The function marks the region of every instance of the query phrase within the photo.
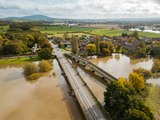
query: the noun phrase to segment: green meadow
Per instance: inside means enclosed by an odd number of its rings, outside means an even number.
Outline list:
[[[96,29],[97,30],[94,30],[90,33],[94,34],[101,35],[111,36],[109,37],[115,36],[119,36],[123,33],[131,34],[134,32],[132,31],[126,31],[122,29]],[[139,36],[142,37],[156,38],[160,38],[160,34],[151,33],[145,32],[139,32]]]
[[[40,30],[42,32],[47,33],[51,33],[58,37],[62,37],[65,32],[69,32],[69,36],[71,36],[71,32],[72,33],[79,36],[84,35],[89,35],[93,34],[98,35],[104,35],[112,37],[113,36],[119,36],[123,33],[133,34],[132,33],[134,32],[132,31],[125,31],[122,29],[105,29],[89,28],[82,27],[74,26],[76,27],[62,26],[36,26],[33,28]],[[151,33],[145,32],[139,32],[139,36],[142,37],[156,38],[160,38],[160,34]]]
[[[43,32],[48,33],[58,33],[73,32],[89,32],[95,29],[96,28],[88,28],[80,27],[72,26],[74,27],[64,26],[35,26],[35,29],[37,29]]]
[[[35,26],[34,29],[37,29],[42,32],[45,33],[53,34],[58,37],[63,37],[63,36],[65,32],[70,32],[68,33],[69,37],[73,34],[74,35],[83,36],[81,35],[86,35],[88,36],[92,34],[99,35],[105,35],[110,37],[115,36],[119,36],[123,33],[133,34],[132,33],[134,32],[132,31],[125,31],[122,29],[105,29],[89,28],[75,26],[71,27],[67,26],[51,26],[47,25],[49,26]],[[142,37],[156,38],[160,38],[160,34],[151,33],[145,32],[139,32],[139,36]],[[5,31],[10,27],[8,26],[0,26],[0,33],[4,32]]]
[[[32,58],[28,57],[18,57],[18,55],[16,59],[16,57],[14,58],[8,58],[0,59],[0,66],[9,65],[22,65],[27,62],[31,62],[38,61],[39,60],[38,56],[33,56]]]
[[[10,26],[0,26],[0,33],[5,32],[9,27]]]

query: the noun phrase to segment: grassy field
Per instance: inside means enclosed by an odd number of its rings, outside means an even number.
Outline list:
[[[7,30],[9,27],[10,26],[0,26],[0,33],[2,33],[2,32]]]
[[[53,34],[57,33],[55,34],[59,33],[72,32],[88,32],[94,30],[94,28],[90,28],[78,27],[71,27],[71,28],[68,26],[36,26],[35,29],[37,29],[45,33],[55,33]]]
[[[115,36],[119,36],[123,33],[133,34],[132,33],[134,32],[130,31],[125,31],[121,29],[97,29],[95,30],[94,30],[90,33],[94,34],[101,35],[111,36],[109,37]],[[139,36],[141,37],[145,36],[144,37],[156,38],[160,38],[160,34],[151,33],[145,32],[139,32]]]
[[[27,62],[31,62],[38,61],[39,60],[38,56],[34,56],[33,58],[28,57],[18,58],[19,57],[15,58],[10,58],[0,59],[0,66],[7,65],[21,65]]]
[[[81,37],[83,35],[90,36],[90,34],[82,33],[68,33],[68,37],[71,37],[73,35],[77,35],[75,36]],[[54,34],[55,35],[54,36],[58,37],[62,37],[61,38],[65,35],[61,33],[62,34],[56,34],[58,33]],[[49,35],[48,34],[48,38],[50,38],[50,37],[54,35]]]
[[[123,32],[126,33],[131,34],[134,32],[130,31],[125,31],[121,29],[103,29],[93,28],[77,27],[71,27],[71,28],[68,26],[36,26],[35,29],[37,29],[41,31],[42,32],[47,33],[51,33],[58,37],[62,37],[65,32],[70,32],[69,35],[70,37],[72,32],[74,34],[75,34],[79,36],[83,35],[87,35],[87,36],[91,34],[102,35],[111,36],[109,37],[116,36],[120,36]],[[151,33],[143,32],[139,32],[140,37],[144,36],[145,37],[156,38],[160,38],[160,34]],[[87,32],[88,34],[83,33],[83,32]]]

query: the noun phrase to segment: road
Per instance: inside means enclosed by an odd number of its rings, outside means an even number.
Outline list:
[[[97,106],[96,102],[82,80],[75,70],[73,69],[71,64],[69,62],[64,56],[62,52],[60,52],[58,48],[54,45],[52,43],[52,45],[54,48],[55,54],[59,60],[60,63],[70,83],[72,88],[74,91],[75,95],[77,98],[83,111],[84,112],[87,119],[90,120],[105,120],[105,118],[102,113],[98,106]]]

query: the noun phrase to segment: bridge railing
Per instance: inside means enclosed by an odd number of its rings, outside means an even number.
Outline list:
[[[115,77],[104,70],[100,68],[91,62],[86,59],[80,57],[72,54],[66,54],[64,55],[69,56],[79,60],[80,61],[84,62],[88,64],[95,69],[105,76],[106,76],[111,80],[117,80],[117,78],[115,78]]]

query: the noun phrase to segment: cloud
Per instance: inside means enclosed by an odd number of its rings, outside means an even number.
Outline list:
[[[112,18],[141,17],[160,17],[160,4],[159,0],[87,0],[44,0],[13,0],[0,0],[0,12],[1,10],[0,15],[1,17],[14,16],[22,16],[26,15],[37,14],[48,15],[52,17],[65,18]]]

